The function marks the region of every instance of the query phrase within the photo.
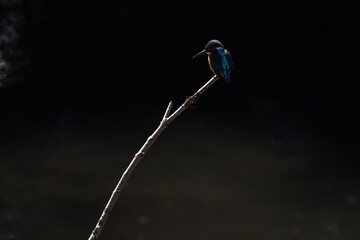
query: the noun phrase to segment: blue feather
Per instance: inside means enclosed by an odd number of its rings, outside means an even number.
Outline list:
[[[231,81],[230,78],[230,74],[234,67],[232,59],[232,57],[229,51],[225,49],[223,44],[219,41],[214,39],[212,40],[211,40],[206,44],[205,49],[200,52],[194,56],[193,57],[193,58],[198,56],[203,55],[206,53],[208,56],[208,60],[209,66],[212,72],[216,75],[224,79],[225,82],[228,83]]]
[[[222,71],[223,78],[226,83],[229,83],[231,81],[230,77],[230,73],[231,69],[227,56],[226,57],[224,49],[220,48],[222,49],[218,49],[218,52],[221,57],[222,63]]]

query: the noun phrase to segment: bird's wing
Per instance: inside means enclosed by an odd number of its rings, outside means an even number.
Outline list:
[[[221,57],[221,62],[222,70],[228,72],[230,72],[233,66],[231,56],[229,52],[225,49],[221,49],[223,48],[219,49],[218,48],[218,53]]]
[[[227,61],[229,64],[231,70],[235,69],[234,68],[234,66],[231,54],[230,53],[228,50],[224,49],[224,54],[226,57]]]
[[[222,48],[218,48],[211,56],[212,62],[212,67],[216,73],[217,75],[222,76],[225,81],[228,82],[230,81],[230,74],[232,67],[232,61],[231,56],[227,50],[226,50]],[[229,56],[229,54],[230,55],[230,59]]]

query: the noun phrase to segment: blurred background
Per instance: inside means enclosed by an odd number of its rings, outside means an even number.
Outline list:
[[[223,240],[312,239],[320,240],[337,239],[360,239],[358,108],[358,61],[355,15],[358,5],[353,1],[328,0],[283,2],[279,1],[203,1],[93,1],[0,0],[0,239],[88,239],[114,187],[134,155],[158,125],[169,101],[177,107],[213,76],[205,58],[190,59],[212,39],[219,39],[232,54],[235,66],[230,84],[219,81],[208,90],[191,109],[187,110],[168,127],[135,170],[104,228],[101,239],[145,240],[150,239],[219,239]]]

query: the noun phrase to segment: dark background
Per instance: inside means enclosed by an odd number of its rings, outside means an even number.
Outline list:
[[[151,1],[88,1],[2,0],[0,43],[2,70],[0,82],[0,239],[87,239],[119,178],[131,159],[158,124],[169,101],[173,100],[176,107],[212,77],[206,58],[190,59],[211,39],[219,39],[232,54],[235,66],[230,84],[219,81],[208,90],[191,109],[187,110],[166,129],[134,172],[103,230],[102,239],[255,239],[347,239],[360,239],[358,132],[358,97],[357,46],[355,15],[358,6],[352,1],[243,1],[169,2]]]

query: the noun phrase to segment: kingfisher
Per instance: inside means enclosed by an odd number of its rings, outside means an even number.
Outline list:
[[[215,40],[211,40],[205,45],[205,49],[201,51],[192,57],[193,58],[206,54],[208,55],[208,60],[209,66],[212,72],[219,77],[223,78],[226,83],[230,83],[230,75],[231,71],[234,69],[232,58],[230,52],[224,48],[224,45],[218,40],[213,39]]]

